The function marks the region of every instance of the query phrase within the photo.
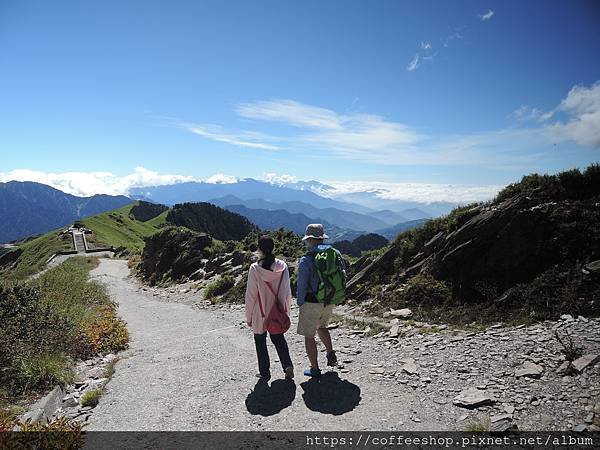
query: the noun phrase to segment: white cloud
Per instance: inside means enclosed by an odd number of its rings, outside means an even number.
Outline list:
[[[407,67],[408,72],[409,71],[413,71],[417,69],[419,67],[420,57],[419,53],[417,53],[410,62]]]
[[[203,181],[207,183],[214,184],[231,184],[235,183],[239,181],[239,178],[219,173],[209,177],[204,180]]]
[[[238,180],[234,177],[218,174],[204,180],[191,176],[164,174],[149,170],[143,167],[136,167],[133,173],[123,176],[118,176],[110,172],[73,172],[51,173],[26,169],[19,169],[6,173],[0,173],[0,182],[14,181],[32,181],[48,185],[67,193],[79,196],[90,196],[96,194],[127,195],[132,188],[173,184],[192,181],[204,181],[210,183],[231,183]]]
[[[487,21],[491,19],[495,13],[491,10],[488,10],[488,12],[479,16],[482,22],[483,21]]]
[[[266,150],[279,150],[277,146],[260,142],[261,139],[267,139],[268,137],[262,134],[249,132],[233,133],[224,133],[220,127],[213,125],[183,125],[184,128],[193,133],[214,141],[226,143],[241,147],[252,148]]]
[[[484,201],[492,198],[505,186],[497,185],[440,184],[430,183],[407,183],[356,181],[349,182],[327,181],[327,184],[332,186],[334,190],[329,192],[330,196],[335,197],[358,192],[373,192],[375,196],[382,199],[404,201],[412,201],[426,203],[441,201],[464,204],[476,201]]]
[[[545,134],[550,140],[561,141],[567,140],[572,141],[581,146],[591,148],[600,149],[600,81],[597,81],[589,87],[577,85],[572,88],[567,95],[555,109],[547,112],[523,105],[510,115],[520,121],[537,121],[546,124],[542,128],[530,130]],[[548,122],[553,118],[557,120],[553,123]],[[562,121],[559,116],[565,116]]]
[[[295,176],[287,174],[279,175],[275,173],[264,173],[262,179],[266,182],[277,185],[285,185],[289,183],[294,183],[298,181],[298,178]]]
[[[551,135],[559,139],[572,140],[581,146],[600,149],[600,81],[596,81],[591,87],[579,86],[574,86],[560,104],[557,108],[557,111],[565,113],[569,118],[565,121],[558,121],[547,129]]]

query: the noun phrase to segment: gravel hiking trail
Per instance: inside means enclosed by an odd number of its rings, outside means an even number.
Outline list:
[[[345,354],[354,354],[352,365],[365,364],[366,370],[335,371],[325,374],[319,382],[310,381],[301,374],[307,362],[302,341],[296,334],[297,311],[292,319],[292,328],[286,335],[296,370],[296,383],[285,382],[273,345],[269,342],[273,379],[266,385],[255,378],[257,366],[253,337],[250,330],[243,324],[243,309],[199,308],[188,302],[167,302],[157,298],[130,275],[126,261],[101,259],[100,264],[92,273],[93,278],[105,284],[111,296],[119,305],[119,314],[127,322],[130,333],[130,348],[121,354],[105,393],[90,418],[85,430],[278,430],[326,430],[403,429],[424,430],[447,429],[449,425],[426,419],[435,416],[424,411],[427,407],[411,388],[404,386],[393,393],[369,374],[369,363],[381,363],[377,352],[356,352],[346,343],[346,353],[338,352],[338,359],[351,361]],[[336,329],[331,335],[336,343]]]
[[[587,427],[600,418],[600,319],[563,315],[560,320],[517,326],[497,324],[476,331],[393,319],[396,337],[382,331],[371,337],[365,335],[364,325],[351,328],[341,326],[330,331],[342,367],[326,373],[316,382],[301,375],[307,364],[302,338],[295,333],[298,309],[292,309],[292,328],[286,335],[296,370],[296,384],[285,381],[273,346],[269,343],[272,377],[270,383],[258,383],[255,377],[257,366],[252,333],[245,324],[243,305],[210,305],[186,284],[161,288],[145,286],[129,274],[126,261],[100,258],[100,265],[91,273],[94,278],[106,284],[112,298],[119,303],[119,314],[127,322],[131,337],[129,349],[122,353],[99,404],[90,415],[87,430],[236,430],[240,431],[349,430],[463,430],[492,423],[500,427],[518,426],[519,430],[574,430]],[[564,373],[565,352],[554,335],[559,332],[570,337],[584,351],[577,373]],[[318,354],[323,367],[325,354]]]

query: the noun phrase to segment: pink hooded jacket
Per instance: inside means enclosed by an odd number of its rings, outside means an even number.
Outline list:
[[[286,263],[282,260],[276,259],[271,266],[271,270],[267,270],[263,268],[257,263],[253,263],[249,270],[245,301],[246,321],[251,325],[252,329],[255,334],[261,334],[266,331],[266,327],[265,323],[271,309],[274,305],[275,298],[273,294],[266,284],[268,282],[276,292],[279,285],[278,297],[282,308],[289,316],[292,298],[289,275]],[[259,293],[265,317],[262,317],[259,303]]]

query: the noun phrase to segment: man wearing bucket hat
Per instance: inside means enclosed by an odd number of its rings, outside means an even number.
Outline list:
[[[299,319],[297,333],[305,337],[305,346],[310,363],[310,367],[304,371],[304,375],[313,377],[321,374],[318,362],[318,355],[315,337],[316,333],[327,350],[327,366],[337,366],[337,360],[330,335],[327,326],[332,314],[335,302],[330,299],[323,300],[323,296],[318,289],[323,285],[322,281],[323,275],[319,273],[314,261],[318,254],[331,253],[332,257],[340,266],[341,271],[343,272],[343,261],[340,253],[329,245],[324,245],[323,241],[328,238],[322,224],[308,224],[305,235],[302,239],[307,249],[307,254],[300,259],[298,269],[297,292],[297,303],[299,307]],[[345,284],[345,273],[343,273],[344,281]]]

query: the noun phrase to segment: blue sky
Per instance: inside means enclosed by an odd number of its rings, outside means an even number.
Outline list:
[[[145,184],[193,178],[202,180],[215,174],[261,178],[268,174],[365,186],[403,183],[496,186],[511,182],[532,171],[551,172],[600,161],[600,7],[596,1],[288,1],[115,1],[87,2],[3,0],[0,5],[0,180],[28,177],[42,181],[64,179],[74,192],[112,191],[117,183]]]

